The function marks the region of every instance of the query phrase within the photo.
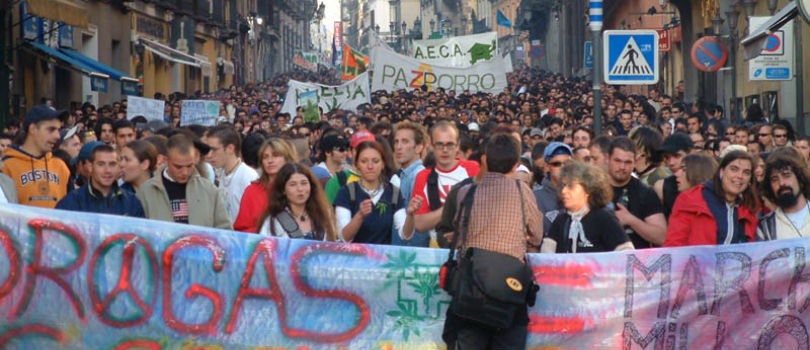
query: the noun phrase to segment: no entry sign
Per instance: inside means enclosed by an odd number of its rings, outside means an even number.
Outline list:
[[[691,54],[692,61],[699,70],[707,72],[713,72],[718,70],[724,66],[728,58],[728,50],[719,38],[712,36],[707,36],[697,40],[692,47]]]

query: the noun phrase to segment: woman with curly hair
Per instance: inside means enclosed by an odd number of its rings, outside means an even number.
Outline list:
[[[320,183],[308,168],[296,163],[287,163],[278,172],[268,196],[268,206],[261,218],[262,225],[258,234],[280,237],[295,238],[323,241],[336,241],[336,223],[330,206]]]
[[[612,200],[613,192],[606,173],[595,166],[579,162],[570,162],[561,169],[561,183],[560,198],[566,211],[565,214],[558,215],[551,225],[549,233],[544,239],[541,248],[542,253],[575,253],[632,250],[634,246],[614,215],[604,207]]]

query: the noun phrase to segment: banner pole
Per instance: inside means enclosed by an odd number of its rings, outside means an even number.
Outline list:
[[[594,107],[593,112],[595,134],[600,136],[602,127],[602,109],[601,105],[602,95],[601,87],[602,83],[602,76],[601,72],[602,60],[602,42],[601,31],[603,24],[603,0],[591,0],[589,3],[589,25],[593,35],[593,45],[594,57],[592,86],[593,92]]]

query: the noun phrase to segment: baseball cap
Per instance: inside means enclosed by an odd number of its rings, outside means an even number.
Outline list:
[[[668,153],[673,154],[679,151],[685,151],[687,152],[693,148],[694,144],[687,134],[683,133],[676,133],[667,137],[662,145],[658,150],[659,152],[664,153]]]
[[[63,142],[77,134],[78,129],[78,125],[75,126],[69,129],[64,129],[60,131],[60,137],[55,146],[55,147],[59,147]]]
[[[344,148],[344,149],[348,146],[346,140],[336,135],[327,135],[322,139],[320,143],[320,148],[323,153],[330,152],[337,148]]]
[[[351,148],[357,148],[362,142],[369,141],[376,141],[375,136],[368,131],[364,130],[353,133],[350,143]]]
[[[536,136],[543,137],[543,133],[541,129],[537,128],[532,128],[530,132],[530,137],[534,137]]]
[[[547,163],[555,156],[565,154],[569,155],[573,155],[572,149],[567,144],[560,142],[551,142],[545,149],[544,154],[544,158]]]
[[[78,163],[79,161],[88,160],[90,157],[94,149],[99,146],[106,144],[101,141],[93,141],[83,145],[77,157],[72,160],[71,163],[74,164]]]
[[[734,144],[735,145],[730,145],[723,150],[720,155],[721,160],[727,155],[731,152],[736,151],[748,152],[746,146]]]
[[[68,115],[68,112],[64,110],[56,110],[44,104],[42,104],[33,107],[26,115],[23,126],[23,130],[27,131],[29,126],[34,123],[47,120],[58,119],[64,121]]]

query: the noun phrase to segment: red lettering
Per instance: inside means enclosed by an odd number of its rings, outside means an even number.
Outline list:
[[[65,338],[59,330],[51,327],[39,324],[31,324],[27,325],[24,325],[11,328],[5,331],[0,337],[0,349],[6,349],[8,342],[18,337],[33,334],[41,335],[57,341],[60,343],[65,343]]]
[[[355,337],[365,329],[370,319],[369,307],[361,297],[353,293],[341,289],[318,290],[311,288],[303,279],[299,271],[299,263],[313,253],[324,251],[340,254],[361,255],[371,257],[377,256],[365,246],[354,244],[339,244],[320,243],[310,245],[298,250],[291,259],[290,271],[294,285],[305,296],[317,298],[328,298],[345,300],[355,305],[360,311],[360,317],[356,324],[349,330],[341,333],[329,333],[287,328],[283,312],[279,312],[283,333],[288,336],[298,338],[305,338],[325,342],[341,342],[349,340]]]
[[[78,268],[82,263],[85,257],[85,242],[81,235],[74,229],[60,223],[49,221],[45,219],[31,219],[28,224],[34,229],[35,239],[33,259],[30,265],[26,267],[26,279],[24,287],[23,297],[17,305],[12,314],[12,318],[21,316],[27,309],[34,295],[34,290],[36,286],[37,275],[47,278],[55,283],[63,290],[74,309],[76,313],[83,322],[86,322],[84,308],[78,296],[68,283],[59,276],[61,274],[67,274]],[[49,267],[41,265],[42,252],[45,239],[43,229],[49,229],[60,233],[72,240],[75,245],[77,252],[77,258],[65,267]],[[52,299],[48,302],[55,302]]]
[[[131,349],[135,348],[140,349],[161,350],[163,348],[162,344],[156,341],[149,339],[131,339],[119,343],[113,350],[124,350]]]
[[[276,241],[268,238],[263,238],[256,246],[250,258],[245,272],[229,318],[225,328],[225,333],[229,334],[233,332],[240,312],[242,303],[245,297],[249,298],[266,299],[272,300],[276,303],[279,315],[282,325],[284,325],[285,313],[284,309],[283,296],[277,284],[273,262],[276,250]],[[263,262],[270,288],[249,288],[255,267],[256,262],[261,255],[263,255]]]
[[[103,323],[115,327],[129,327],[138,325],[148,320],[152,314],[157,300],[158,288],[158,265],[155,253],[147,242],[134,234],[117,234],[109,237],[96,249],[91,259],[87,277],[88,289],[93,305],[93,309]],[[115,288],[102,300],[100,293],[95,282],[96,276],[96,263],[105,256],[115,242],[123,242],[124,246],[120,276]],[[140,244],[145,251],[151,268],[151,298],[148,306],[134,288],[132,281],[130,281],[135,249]],[[137,307],[141,310],[141,315],[124,319],[109,314],[108,309],[110,305],[122,292],[128,294]]]
[[[213,311],[211,316],[206,322],[198,324],[187,324],[176,318],[173,313],[171,297],[172,293],[171,283],[172,277],[173,258],[176,251],[193,246],[201,246],[208,249],[213,254],[213,267],[216,272],[222,271],[225,261],[225,250],[214,239],[199,235],[187,235],[178,239],[167,248],[163,255],[163,317],[166,324],[176,331],[184,333],[214,333],[216,325],[222,314],[222,297],[214,291],[204,286],[193,283],[185,293],[186,299],[192,299],[199,296],[209,299],[213,305]]]
[[[5,282],[0,287],[0,299],[12,291],[16,285],[21,273],[20,260],[20,256],[11,238],[3,227],[0,227],[0,241],[6,253],[6,257],[9,261],[9,274]]]
[[[410,71],[415,74],[417,75],[415,76],[410,83],[410,87],[415,88],[419,88],[422,86],[416,82],[420,79],[423,79],[424,73],[423,71]]]

